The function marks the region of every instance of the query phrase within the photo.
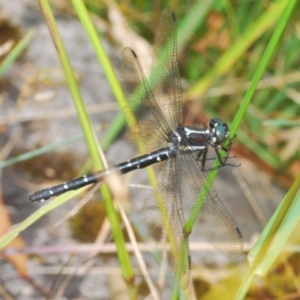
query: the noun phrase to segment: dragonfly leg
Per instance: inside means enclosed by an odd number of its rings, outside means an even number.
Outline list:
[[[216,153],[218,159],[221,165],[218,167],[215,168],[219,168],[225,166],[239,167],[241,164],[238,165],[232,164],[227,163],[227,160],[233,158],[237,157],[235,156],[229,157],[230,151],[231,151],[232,141],[234,139],[230,139],[229,145],[228,148],[227,148],[223,146],[219,147],[215,147],[214,149]],[[226,152],[226,156],[222,160],[219,150],[220,149]]]
[[[207,148],[206,148],[202,150],[197,154],[196,161],[200,161],[201,159],[201,169],[202,171],[206,171],[205,166],[207,152]],[[202,159],[201,157],[202,155]]]
[[[201,164],[201,170],[204,172],[206,172],[221,168],[221,167],[226,166],[238,167],[242,164],[237,165],[228,163],[227,164],[227,160],[230,159],[237,157],[235,156],[229,156],[231,150],[232,140],[231,138],[230,141],[230,142],[228,147],[220,146],[215,146],[214,149],[216,154],[216,158],[208,158],[206,157],[207,153],[207,149],[200,151],[199,152],[196,158],[196,160],[200,160],[200,159],[202,155]],[[217,158],[219,160],[220,164],[220,166],[212,167],[208,169],[205,168],[205,164],[206,160],[212,160]],[[220,150],[222,150],[227,153],[223,160],[220,153]]]
[[[200,150],[202,151],[199,151],[196,157],[196,161],[200,161],[200,159],[204,151],[205,150]]]

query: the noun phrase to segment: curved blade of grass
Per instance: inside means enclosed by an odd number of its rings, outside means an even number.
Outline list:
[[[254,272],[262,276],[266,274],[283,249],[284,245],[296,226],[300,221],[300,172],[296,179],[281,203],[264,229],[256,243],[248,255],[248,259],[251,264],[255,258],[260,254],[262,256],[258,266]],[[266,248],[264,252],[259,254],[262,248]]]
[[[31,40],[35,31],[31,30],[15,45],[15,46],[9,53],[0,65],[0,78],[4,73],[16,60],[21,54],[27,46]]]
[[[64,72],[67,84],[72,96],[76,110],[85,138],[89,151],[96,168],[101,168],[102,164],[94,138],[92,129],[90,121],[83,101],[82,96],[75,77],[74,72],[72,68],[67,54],[62,40],[61,39],[58,29],[56,25],[55,20],[50,7],[48,1],[44,0],[39,0],[40,6],[45,18],[48,27],[54,44],[56,48],[59,59]]]
[[[81,0],[77,1],[73,0],[72,3],[83,26],[87,34],[94,49],[101,66],[111,87],[115,97],[121,109],[123,108],[125,104],[123,94],[123,92],[118,79],[107,55],[102,45],[98,34],[91,20],[84,4]],[[125,119],[124,115],[121,111],[111,123],[108,129],[101,142],[101,145],[105,151],[111,143],[123,128],[125,124]]]
[[[94,49],[98,59],[102,67],[106,77],[111,87],[115,97],[118,103],[121,108],[125,105],[122,88],[119,83],[118,77],[117,77],[109,59],[103,47],[99,38],[99,35],[96,30],[90,18],[87,10],[85,6],[83,1],[79,0],[72,0],[72,3],[83,26],[87,34]]]
[[[263,275],[268,271],[271,266],[278,257],[286,240],[292,232],[295,226],[299,221],[299,210],[293,210],[300,208],[300,195],[299,191],[300,183],[300,173],[281,204],[276,211],[270,220],[267,225],[253,249],[249,252],[248,258],[251,262],[251,266],[247,273],[236,294],[234,300],[240,300],[244,299],[256,274]]]
[[[210,72],[205,75],[203,79],[199,80],[186,94],[185,92],[185,97],[190,98],[194,98],[199,95],[204,93],[216,79],[221,75],[230,70],[234,64],[257,39],[279,19],[288,1],[286,0],[280,0],[271,4],[269,10],[267,11],[241,35],[240,39],[233,45],[230,48],[227,52],[223,54],[213,67]]]
[[[84,104],[73,70],[71,66],[57,27],[48,1],[44,0],[38,0],[48,26],[60,60],[65,76],[68,85],[73,99],[79,120],[82,127],[88,148],[95,168],[99,169],[103,169],[101,158],[98,151],[98,147],[90,121],[85,108]],[[106,185],[102,185],[100,189],[103,199],[108,219],[109,219],[112,231],[117,248],[118,255],[124,276],[128,283],[132,283],[133,272],[128,253],[125,246],[125,240],[122,232],[117,214],[114,207],[110,193]]]

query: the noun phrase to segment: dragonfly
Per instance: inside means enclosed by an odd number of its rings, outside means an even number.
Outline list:
[[[128,47],[124,48],[121,55],[121,81],[127,101],[124,110],[128,125],[126,135],[130,143],[137,145],[141,155],[128,161],[117,164],[109,168],[76,178],[62,184],[41,190],[28,197],[30,202],[41,202],[50,198],[81,187],[103,181],[111,174],[116,173],[123,174],[155,164],[164,162],[161,172],[161,178],[145,201],[143,208],[143,214],[151,235],[162,252],[170,267],[180,288],[184,289],[188,286],[189,280],[190,259],[188,242],[189,234],[185,229],[185,224],[200,194],[204,190],[205,200],[197,216],[193,229],[200,233],[209,243],[222,253],[231,258],[238,258],[242,252],[242,238],[240,230],[232,217],[220,200],[213,186],[209,180],[208,173],[213,168],[207,169],[206,165],[208,149],[213,149],[220,166],[237,166],[228,163],[232,139],[227,147],[223,146],[230,133],[228,125],[218,118],[212,118],[209,122],[207,128],[183,125],[183,112],[182,93],[177,54],[176,18],[173,9],[169,7],[162,11],[153,48],[153,57],[149,82],[147,81],[139,59],[135,51]],[[225,151],[225,158],[221,158],[221,151]]]

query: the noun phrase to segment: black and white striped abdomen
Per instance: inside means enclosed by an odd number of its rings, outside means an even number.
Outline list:
[[[66,192],[71,190],[75,190],[85,186],[99,182],[104,181],[107,176],[113,173],[118,172],[124,174],[137,169],[144,168],[161,161],[164,161],[175,155],[172,147],[167,147],[153,152],[149,154],[138,157],[131,160],[114,166],[108,169],[103,170],[80,177],[59,185],[44,189],[34,194],[29,197],[29,201],[34,202],[41,202],[47,200],[52,197],[60,195]]]

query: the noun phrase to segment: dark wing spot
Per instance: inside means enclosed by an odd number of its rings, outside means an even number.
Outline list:
[[[242,235],[239,228],[237,227],[235,228],[240,238],[242,238]]]
[[[172,14],[173,21],[176,22],[176,17],[174,11]]]
[[[136,57],[134,58],[137,58],[137,55],[133,49],[131,49],[132,54]]]

